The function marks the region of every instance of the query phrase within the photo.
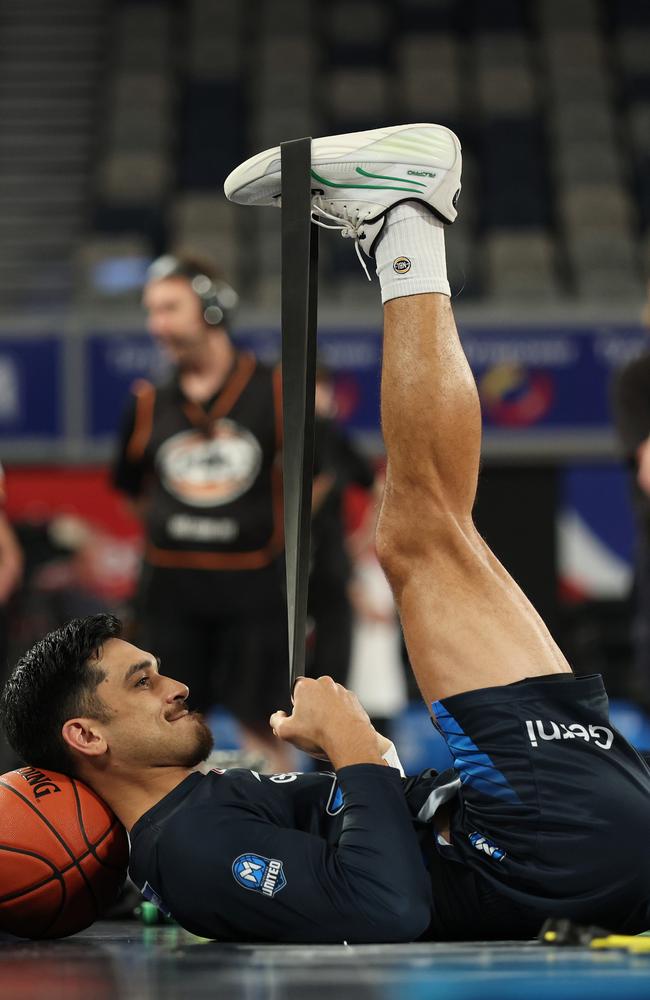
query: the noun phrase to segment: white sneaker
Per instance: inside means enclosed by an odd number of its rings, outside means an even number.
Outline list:
[[[343,234],[363,243],[364,252],[372,257],[387,214],[396,205],[405,201],[416,201],[426,206],[445,223],[452,224],[457,216],[456,205],[461,187],[461,148],[457,136],[445,127],[433,124],[408,124],[316,139],[312,140],[312,204],[314,221],[322,225],[320,218],[332,219]],[[278,146],[249,158],[229,174],[224,185],[225,194],[231,201],[248,205],[281,205],[281,154]]]

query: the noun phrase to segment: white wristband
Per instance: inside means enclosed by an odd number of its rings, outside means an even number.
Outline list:
[[[405,773],[395,747],[393,743],[391,742],[389,747],[382,756],[383,760],[387,763],[387,765],[398,770],[402,778],[405,777]]]

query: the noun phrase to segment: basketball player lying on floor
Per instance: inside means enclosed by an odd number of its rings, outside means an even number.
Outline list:
[[[48,635],[21,659],[3,694],[4,724],[14,749],[30,764],[74,773],[104,797],[131,833],[131,876],[146,896],[192,932],[228,941],[367,942],[530,937],[550,915],[634,933],[650,926],[649,770],[609,722],[606,694],[599,676],[576,678],[535,611],[478,534],[471,519],[481,446],[478,395],[454,327],[445,266],[443,224],[455,220],[461,161],[458,139],[442,126],[411,125],[313,142],[314,216],[334,222],[376,261],[386,311],[381,410],[389,467],[377,538],[378,552],[398,603],[410,657],[421,691],[451,752],[455,768],[405,780],[354,695],[326,677],[297,683],[292,714],[276,713],[270,720],[278,738],[328,756],[336,774],[261,775],[244,769],[204,775],[193,769],[208,756],[212,739],[202,719],[187,709],[188,689],[162,673],[154,657],[121,640],[116,620],[97,615]],[[278,148],[253,158],[232,172],[225,185],[229,198],[245,204],[277,203],[280,185]]]

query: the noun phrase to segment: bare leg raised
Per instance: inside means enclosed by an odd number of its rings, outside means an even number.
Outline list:
[[[386,488],[377,531],[378,552],[396,597],[411,663],[423,696],[428,703],[467,690],[511,683],[528,677],[570,671],[570,667],[534,608],[476,531],[472,518],[478,475],[481,435],[480,407],[476,387],[458,337],[449,298],[441,294],[419,294],[391,299],[384,306],[384,349],[382,383],[382,424],[388,459]]]

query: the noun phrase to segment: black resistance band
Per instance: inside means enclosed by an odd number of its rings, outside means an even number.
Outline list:
[[[290,678],[292,691],[295,680],[305,673],[305,643],[310,557],[310,542],[314,445],[314,409],[317,325],[318,263],[318,228],[311,221],[311,138],[303,138],[281,144],[282,198],[282,345],[283,413],[284,438],[283,451],[284,511]]]

